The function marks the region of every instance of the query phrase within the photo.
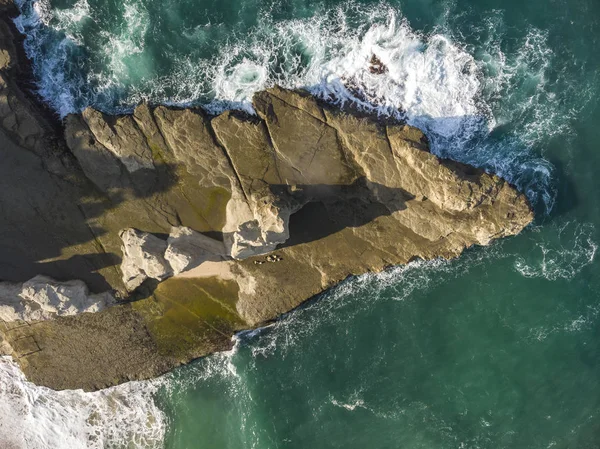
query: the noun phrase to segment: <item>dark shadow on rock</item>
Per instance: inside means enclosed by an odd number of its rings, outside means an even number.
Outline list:
[[[288,185],[271,185],[272,192],[277,195],[282,195],[282,191],[287,190],[287,194],[290,199],[304,205],[290,217],[290,238],[278,248],[283,248],[319,240],[348,228],[355,228],[365,225],[382,216],[388,216],[397,211],[405,210],[407,201],[414,199],[413,195],[400,188],[391,188],[380,184],[369,182],[364,178],[360,178],[350,185],[296,185],[292,191]],[[386,198],[384,205],[381,198]]]
[[[54,149],[53,153],[38,155],[19,146],[0,128],[0,281],[23,282],[39,274],[47,275],[60,281],[80,279],[87,283],[92,292],[111,290],[111,286],[97,270],[120,264],[120,255],[106,252],[96,238],[109,232],[98,225],[94,226],[90,220],[101,217],[124,201],[130,199],[144,201],[158,193],[168,191],[177,181],[174,167],[158,164],[154,174],[147,171],[125,175],[120,186],[116,186],[108,195],[101,192],[85,177],[77,161],[64,145]]]
[[[152,278],[148,278],[132,292],[128,296],[123,302],[133,302],[147,299],[153,296],[156,289],[161,282],[161,281]]]
[[[392,188],[376,183],[368,182],[363,176],[350,185],[331,185],[325,184],[299,185],[275,184],[269,186],[271,193],[282,203],[295,207],[302,205],[290,218],[289,226],[290,238],[285,243],[278,246],[279,249],[320,240],[348,228],[355,228],[365,225],[382,216],[388,216],[395,212],[406,209],[406,201],[414,199],[413,195],[400,188]],[[150,298],[160,283],[155,279],[148,278],[129,296],[126,301],[135,301]],[[188,266],[188,270],[196,267],[206,260],[211,261],[224,260],[219,255],[212,258],[203,259],[192,265]],[[223,233],[204,233],[204,235],[222,241],[224,237]],[[152,234],[166,240],[167,234]],[[381,199],[385,197],[385,206]]]
[[[118,265],[121,261],[121,257],[113,253],[97,253],[99,254],[76,255],[64,260],[59,260],[48,262],[36,262],[35,265],[37,273],[44,274],[49,272],[64,273],[70,273],[74,266],[80,267],[81,270],[86,272],[89,286],[101,286],[105,285],[105,290],[110,289],[110,285],[106,284],[106,280],[97,272],[97,270]],[[74,277],[67,275],[63,277],[59,276],[52,276],[59,280],[67,280]]]

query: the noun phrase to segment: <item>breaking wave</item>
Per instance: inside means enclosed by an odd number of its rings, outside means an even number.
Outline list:
[[[149,449],[162,447],[167,423],[166,417],[154,402],[153,396],[162,382],[158,380],[145,382],[132,382],[92,393],[86,393],[80,390],[55,391],[44,387],[37,386],[27,381],[17,364],[8,357],[0,357],[0,440],[2,447],[13,449],[37,449],[58,448],[81,449],[101,449],[111,447],[119,447],[135,449]]]
[[[252,111],[251,98],[255,92],[276,84],[290,88],[302,87],[329,101],[341,104],[351,102],[382,115],[405,116],[410,123],[426,130],[436,154],[476,165],[499,174],[523,189],[540,211],[549,212],[554,205],[553,166],[531,149],[550,133],[565,132],[565,121],[546,86],[545,75],[553,56],[542,32],[533,28],[511,55],[501,51],[502,31],[500,20],[490,19],[491,38],[480,48],[469,48],[453,37],[450,27],[439,27],[426,34],[413,30],[399,10],[384,3],[373,6],[360,6],[352,1],[331,9],[318,8],[310,17],[298,19],[276,19],[269,8],[258,13],[253,26],[235,26],[209,22],[181,28],[184,51],[157,38],[162,32],[156,11],[151,14],[144,2],[136,1],[120,4],[116,19],[107,20],[107,12],[90,7],[86,0],[78,0],[70,9],[51,8],[49,0],[21,0],[22,15],[16,21],[17,27],[26,34],[26,52],[33,59],[41,96],[62,116],[92,106],[113,113],[128,111],[139,101],[182,105],[199,104],[214,113],[233,107]],[[496,139],[494,130],[509,123],[516,124],[516,132]],[[368,68],[373,54],[385,65],[384,73],[374,74]],[[101,30],[90,38],[92,24]],[[155,62],[155,54],[163,52],[162,56]]]

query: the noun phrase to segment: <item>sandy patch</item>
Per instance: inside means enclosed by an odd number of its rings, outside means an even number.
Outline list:
[[[193,269],[185,271],[173,277],[178,278],[195,278],[214,277],[218,277],[224,280],[233,280],[234,278],[231,268],[231,261],[205,261]]]

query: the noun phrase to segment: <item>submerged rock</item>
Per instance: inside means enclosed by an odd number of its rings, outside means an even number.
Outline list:
[[[97,389],[125,381],[156,376],[197,357],[232,347],[231,336],[237,331],[262,325],[348,277],[419,259],[454,258],[471,245],[486,245],[493,239],[517,234],[534,219],[526,198],[501,178],[467,165],[440,159],[430,153],[426,136],[415,127],[325,105],[305,92],[274,88],[255,94],[253,101],[256,117],[230,110],[213,118],[200,109],[138,106],[132,114],[115,117],[91,109],[66,118],[61,128],[46,120],[42,109],[19,89],[13,56],[0,70],[0,182],[3,188],[0,194],[0,278],[11,283],[0,285],[0,352],[14,355],[30,380],[57,389],[70,388]],[[105,308],[114,296],[131,299]],[[377,59],[370,62],[377,71],[386,69]],[[44,275],[26,287],[23,283],[37,274]],[[82,279],[58,283],[51,279]]]
[[[374,54],[370,57],[368,69],[369,68],[369,73],[375,74],[377,75],[387,73],[388,69],[380,59]]]

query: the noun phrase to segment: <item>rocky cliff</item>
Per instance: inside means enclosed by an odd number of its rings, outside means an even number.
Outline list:
[[[26,70],[7,12],[0,12],[0,184],[0,279],[0,351],[15,358],[32,381],[58,389],[71,388],[98,389],[124,381],[155,376],[198,357],[230,347],[233,333],[266,323],[349,276],[379,270],[417,258],[456,257],[468,246],[488,244],[492,239],[517,234],[534,218],[526,199],[503,179],[463,164],[439,159],[430,153],[426,136],[414,127],[328,106],[304,92],[273,88],[254,95],[255,117],[232,110],[214,117],[197,108],[178,109],[140,104],[131,115],[109,116],[90,108],[57,124],[17,81]]]

